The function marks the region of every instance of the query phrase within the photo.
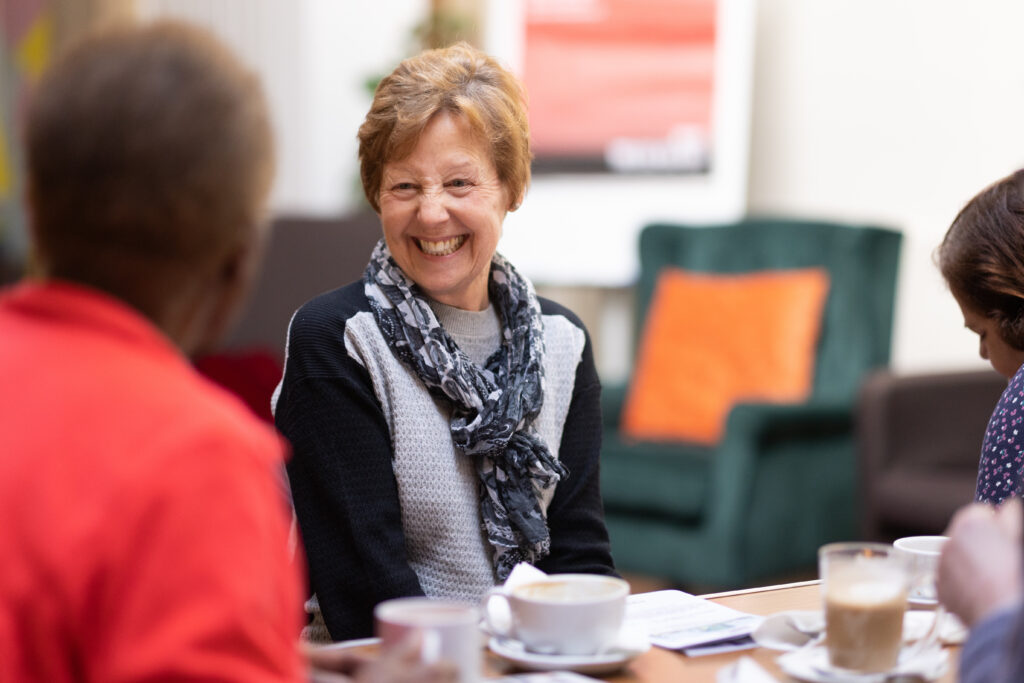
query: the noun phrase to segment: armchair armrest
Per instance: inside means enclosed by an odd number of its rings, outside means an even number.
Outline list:
[[[723,446],[729,447],[735,444],[758,444],[766,439],[800,435],[829,435],[849,430],[853,423],[853,403],[848,401],[813,399],[809,402],[794,404],[743,403],[734,406],[728,417]]]
[[[939,372],[910,375],[895,375],[887,371],[874,372],[863,383],[859,397],[857,427],[862,463],[867,477],[896,465],[926,469],[945,468],[976,471],[981,444],[990,415],[1006,385],[1006,380],[988,369],[980,371]]]
[[[765,446],[781,442],[806,442],[825,441],[850,434],[853,425],[852,402],[837,400],[813,399],[808,402],[797,404],[746,403],[737,405],[730,411],[723,441],[717,449],[712,461],[711,486],[718,494],[709,508],[710,524],[724,534],[739,534],[744,527],[743,523],[750,501],[754,499],[754,488],[757,477],[758,460],[765,451]]]
[[[992,370],[948,371],[901,375],[885,371],[874,372],[863,382],[859,396],[856,426],[862,517],[862,533],[867,538],[885,538],[890,535],[890,527],[916,525],[924,529],[940,530],[956,509],[973,496],[983,438],[993,409],[1006,386],[1006,380]],[[895,493],[908,488],[931,491],[929,505],[922,505]]]

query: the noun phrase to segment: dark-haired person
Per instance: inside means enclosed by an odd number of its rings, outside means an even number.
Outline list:
[[[111,27],[84,38],[54,63],[33,93],[26,130],[28,202],[37,275],[0,294],[0,628],[0,681],[69,681],[299,681],[308,675],[299,649],[303,579],[287,548],[290,516],[282,473],[284,442],[235,399],[194,372],[186,356],[217,341],[251,282],[265,234],[264,205],[273,173],[274,155],[267,109],[258,80],[208,33],[182,23]],[[445,670],[414,665],[415,648],[358,671],[341,653],[314,652],[320,662],[366,679],[436,681]]]
[[[381,219],[383,238],[373,251],[364,279],[318,297],[300,307],[289,328],[286,367],[276,405],[276,423],[295,448],[288,470],[297,515],[308,553],[311,584],[331,638],[343,639],[370,635],[373,605],[389,597],[424,595],[475,602],[522,560],[549,572],[614,573],[599,491],[600,386],[587,333],[576,315],[555,303],[537,297],[530,282],[496,251],[505,216],[523,202],[530,176],[529,133],[523,91],[513,75],[477,49],[461,44],[411,57],[381,81],[359,134],[361,173],[365,195]]]
[[[982,443],[976,494],[978,502],[998,503],[1011,496],[1020,495],[1024,468],[1024,305],[1024,173],[1024,169],[1000,180],[979,193],[963,208],[950,227],[938,251],[939,268],[963,314],[965,326],[979,336],[979,354],[1009,381],[993,413]]]
[[[940,557],[936,579],[939,600],[971,629],[960,659],[960,680],[965,683],[1007,683],[1024,680],[1024,616],[1021,607],[1022,585],[1022,508],[1020,499],[1024,454],[1024,169],[997,181],[974,196],[955,218],[937,252],[939,268],[962,312],[965,325],[979,336],[979,355],[1009,381],[991,417],[983,442],[975,503],[958,510],[945,533],[950,537]]]

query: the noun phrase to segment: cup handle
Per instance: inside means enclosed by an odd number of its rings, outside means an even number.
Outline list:
[[[487,630],[494,635],[502,637],[510,637],[511,625],[511,607],[508,598],[508,596],[503,587],[492,587],[485,595],[483,599],[483,614]],[[495,598],[504,601],[509,616],[509,620],[508,624],[504,625],[497,624],[492,617],[491,603]]]
[[[942,623],[946,613],[944,608],[941,604],[937,604],[934,610],[934,619],[927,633],[916,641],[908,648],[900,653],[900,662],[913,660],[928,650],[933,648],[937,644],[941,647],[941,639],[940,641]]]

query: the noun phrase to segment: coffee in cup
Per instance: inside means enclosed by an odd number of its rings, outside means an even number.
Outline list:
[[[903,625],[912,574],[905,557],[891,546],[874,543],[836,543],[823,546],[819,551],[819,568],[825,608],[826,631],[825,642],[831,667],[858,673],[882,673],[897,667],[903,646]],[[930,632],[911,647],[906,653],[916,653],[936,643],[942,614],[940,609]]]
[[[480,677],[482,666],[482,644],[479,626],[479,611],[477,606],[422,597],[410,597],[387,600],[377,605],[374,611],[376,633],[385,649],[396,646],[414,632],[418,633],[420,640],[420,655],[423,662],[449,661],[456,667],[458,683],[475,683]]]
[[[509,588],[500,587],[490,590],[485,599],[485,613],[489,628],[494,634],[519,640],[529,651],[542,654],[579,655],[593,655],[602,653],[615,643],[621,630],[629,587],[628,583],[619,578],[587,574],[553,574],[544,579],[530,582]],[[511,621],[507,626],[495,623],[492,601],[503,600],[507,602]]]

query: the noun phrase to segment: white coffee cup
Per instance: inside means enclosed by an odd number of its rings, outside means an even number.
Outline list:
[[[941,550],[948,538],[944,536],[912,536],[898,539],[892,544],[899,554],[904,556],[910,568],[912,579],[910,598],[919,600],[932,601],[936,600],[935,575]]]
[[[424,662],[448,661],[456,667],[459,683],[474,683],[480,679],[482,667],[482,642],[479,627],[479,609],[474,605],[438,600],[422,597],[410,597],[389,600],[378,604],[374,610],[376,634],[380,637],[383,648],[393,647],[410,636],[410,632],[417,632],[420,638],[421,658]]]
[[[488,626],[492,633],[520,641],[529,651],[542,654],[577,655],[593,655],[602,653],[615,644],[621,631],[629,587],[627,582],[619,578],[588,574],[553,574],[545,578],[508,588],[500,587],[492,589],[485,598],[485,614]],[[492,603],[495,599],[507,601],[511,620],[508,626],[496,623]]]

